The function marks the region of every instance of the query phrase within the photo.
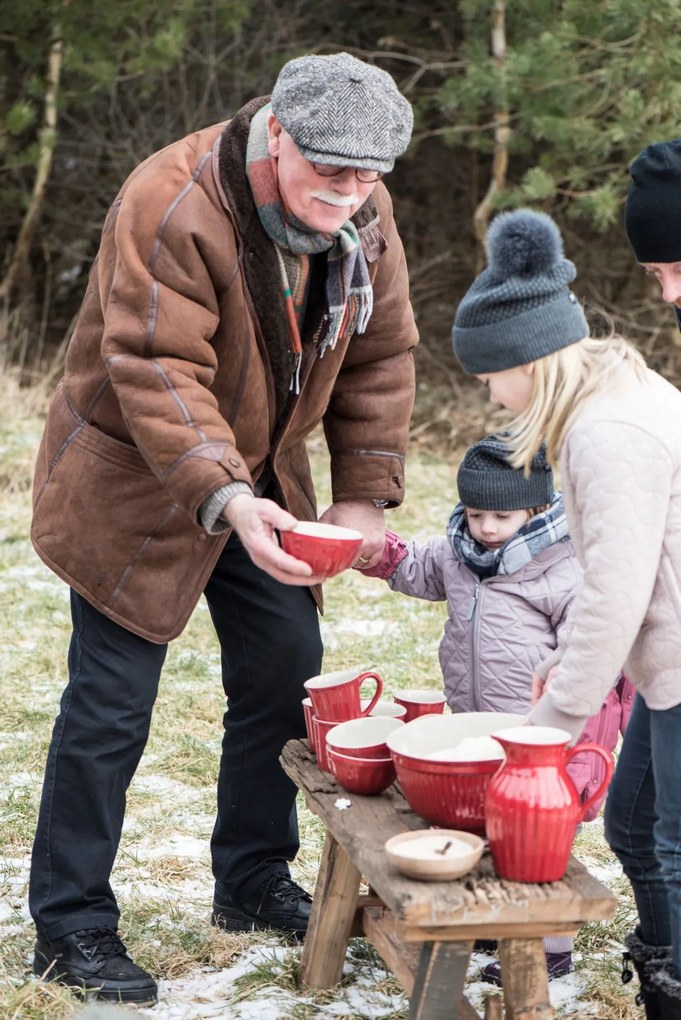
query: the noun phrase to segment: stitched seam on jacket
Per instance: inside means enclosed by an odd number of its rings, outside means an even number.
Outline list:
[[[369,449],[370,450],[356,449],[351,449],[347,450],[334,450],[332,454],[338,455],[343,453],[360,456],[374,456],[381,457],[396,458],[402,462],[404,461],[405,457],[401,454],[394,451],[389,451]]]
[[[168,510],[154,530],[146,537],[136,552],[131,558],[128,564],[122,574],[111,595],[108,606],[113,609],[117,600],[123,591],[130,575],[136,564],[143,555],[149,545],[159,532],[161,532],[167,523],[177,512],[179,506],[175,505]]]
[[[203,155],[190,179],[171,203],[165,213],[160,223],[148,262],[148,270],[153,279],[151,290],[151,297],[145,341],[145,352],[148,356],[151,352],[151,347],[155,333],[158,307],[158,281],[155,275],[155,265],[161,249],[164,230],[173,214],[180,204],[195,186],[211,153],[210,151]]]

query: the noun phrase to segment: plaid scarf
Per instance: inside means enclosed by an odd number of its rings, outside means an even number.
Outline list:
[[[450,517],[447,527],[447,535],[455,555],[480,576],[511,575],[530,562],[544,549],[555,543],[569,540],[568,526],[561,493],[555,493],[550,507],[542,513],[534,516],[522,527],[499,549],[491,550],[476,542],[467,526],[463,504],[457,504]]]
[[[326,297],[327,301],[327,328],[319,342],[318,353],[321,358],[328,348],[334,349],[340,336],[365,332],[372,311],[373,293],[366,262],[355,223],[348,219],[334,235],[313,231],[284,208],[278,188],[275,163],[268,153],[267,119],[271,111],[271,104],[267,104],[254,115],[251,122],[246,154],[246,170],[260,220],[265,231],[274,244],[281,272],[283,293],[291,342],[291,389],[298,394],[302,347],[300,331],[305,309],[309,279],[309,255],[327,251]]]

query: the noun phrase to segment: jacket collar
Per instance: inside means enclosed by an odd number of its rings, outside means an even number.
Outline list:
[[[247,289],[252,301],[260,332],[266,346],[274,377],[277,420],[284,414],[289,402],[290,371],[288,326],[278,263],[273,245],[264,231],[254,203],[246,172],[246,149],[251,118],[269,101],[269,97],[259,97],[246,104],[225,126],[218,142],[218,165],[219,181],[236,228],[240,259]],[[352,218],[358,229],[368,262],[375,261],[385,248],[385,242],[378,228],[379,216],[373,199],[369,197]],[[319,329],[325,309],[323,286],[320,296],[312,295],[301,340],[309,342]]]

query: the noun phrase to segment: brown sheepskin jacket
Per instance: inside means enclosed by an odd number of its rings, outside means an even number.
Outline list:
[[[129,176],[107,215],[98,254],[67,355],[64,377],[52,400],[38,456],[34,485],[33,544],[45,563],[98,609],[130,630],[154,642],[165,642],[180,634],[200,596],[230,532],[210,536],[199,524],[198,511],[206,498],[232,480],[255,484],[264,471],[275,481],[281,503],[299,519],[316,519],[316,502],[304,439],[322,419],[330,454],[333,500],[381,498],[397,506],[404,496],[404,457],[414,392],[413,349],[418,337],[409,300],[407,270],[387,191],[381,182],[355,216],[374,287],[374,310],[366,333],[344,337],[320,359],[314,342],[324,325],[324,256],[317,256],[306,320],[300,395],[290,395],[289,339],[276,254],[259,221],[245,173],[245,149],[251,117],[267,100],[249,102],[231,121],[196,132],[152,155]]]

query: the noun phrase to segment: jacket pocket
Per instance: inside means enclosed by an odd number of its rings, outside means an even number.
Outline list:
[[[154,640],[166,640],[180,632],[199,596],[210,570],[216,543],[221,547],[224,541],[209,538],[170,497],[135,447],[115,439],[75,417],[62,398],[53,405],[39,456],[41,481],[35,493],[32,539],[39,555],[58,574],[102,611],[133,631]]]

